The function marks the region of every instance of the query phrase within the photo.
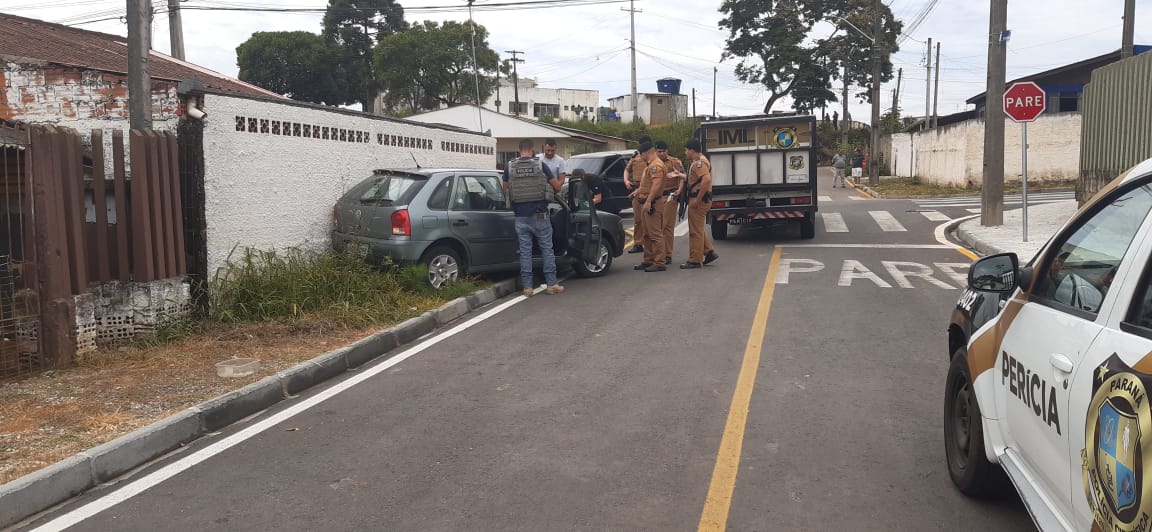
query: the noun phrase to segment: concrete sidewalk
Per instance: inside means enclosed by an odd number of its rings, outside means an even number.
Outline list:
[[[1001,253],[1012,252],[1017,254],[1022,264],[1030,260],[1048,240],[1077,210],[1077,203],[1074,199],[1062,202],[1030,206],[1028,210],[1029,226],[1027,243],[1023,241],[1022,210],[1016,209],[1004,212],[1003,218],[1004,224],[1000,226],[986,227],[981,225],[979,215],[963,222],[955,229],[956,237],[964,244],[985,256]]]

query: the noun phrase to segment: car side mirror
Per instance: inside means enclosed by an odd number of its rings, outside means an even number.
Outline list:
[[[1017,287],[1017,279],[1019,267],[1017,255],[1013,252],[986,257],[974,263],[969,270],[968,287],[973,290],[1002,293],[1013,292]]]

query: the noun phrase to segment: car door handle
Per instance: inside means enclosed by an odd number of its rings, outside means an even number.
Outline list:
[[[464,220],[455,220],[452,225],[457,226],[465,226],[469,225],[468,221]]]
[[[1074,365],[1070,358],[1064,355],[1056,353],[1050,354],[1050,361],[1053,367],[1062,372],[1066,373],[1070,373],[1073,371]]]

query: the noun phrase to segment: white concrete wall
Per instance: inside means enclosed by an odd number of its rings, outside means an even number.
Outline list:
[[[208,116],[204,133],[208,271],[211,277],[223,264],[233,248],[249,247],[264,250],[289,248],[322,249],[328,246],[332,205],[348,188],[369,177],[375,168],[414,168],[413,157],[423,167],[495,168],[495,138],[446,130],[423,125],[322,108],[211,94],[206,94],[204,109]],[[292,124],[292,135],[273,133],[277,122]]]
[[[682,94],[677,95],[665,94],[658,94],[654,95],[643,93],[637,95],[638,102],[637,113],[644,124],[651,124],[653,107],[656,103],[650,98],[669,98],[678,122],[691,117],[689,109],[689,96]],[[615,108],[618,117],[621,122],[631,122],[633,118],[631,100],[631,94],[608,99],[610,107]]]
[[[922,132],[891,135],[891,150],[888,156],[894,174],[903,177],[917,176],[930,183],[955,186],[978,185],[982,178],[984,130],[984,119],[975,119]],[[1028,126],[1028,165],[1030,181],[1063,181],[1076,179],[1079,173],[1080,134],[1082,117],[1080,113],[1044,114]],[[1009,120],[1005,128],[1005,178],[1007,182],[1020,181],[1022,168],[1021,149],[1021,126]]]

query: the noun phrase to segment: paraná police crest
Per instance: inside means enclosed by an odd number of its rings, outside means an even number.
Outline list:
[[[795,128],[789,127],[775,129],[774,136],[774,141],[777,147],[782,148],[790,148],[796,143],[798,135]]]
[[[804,156],[800,155],[794,155],[789,157],[789,161],[788,165],[790,169],[795,170],[801,170],[805,168],[805,160]]]
[[[1146,458],[1152,456],[1152,416],[1146,395],[1152,380],[1152,376],[1137,372],[1114,354],[1094,370],[1092,393],[1085,428],[1085,446],[1082,452],[1085,492],[1096,523],[1103,530],[1127,532],[1149,529],[1152,509],[1152,490],[1143,468]]]

